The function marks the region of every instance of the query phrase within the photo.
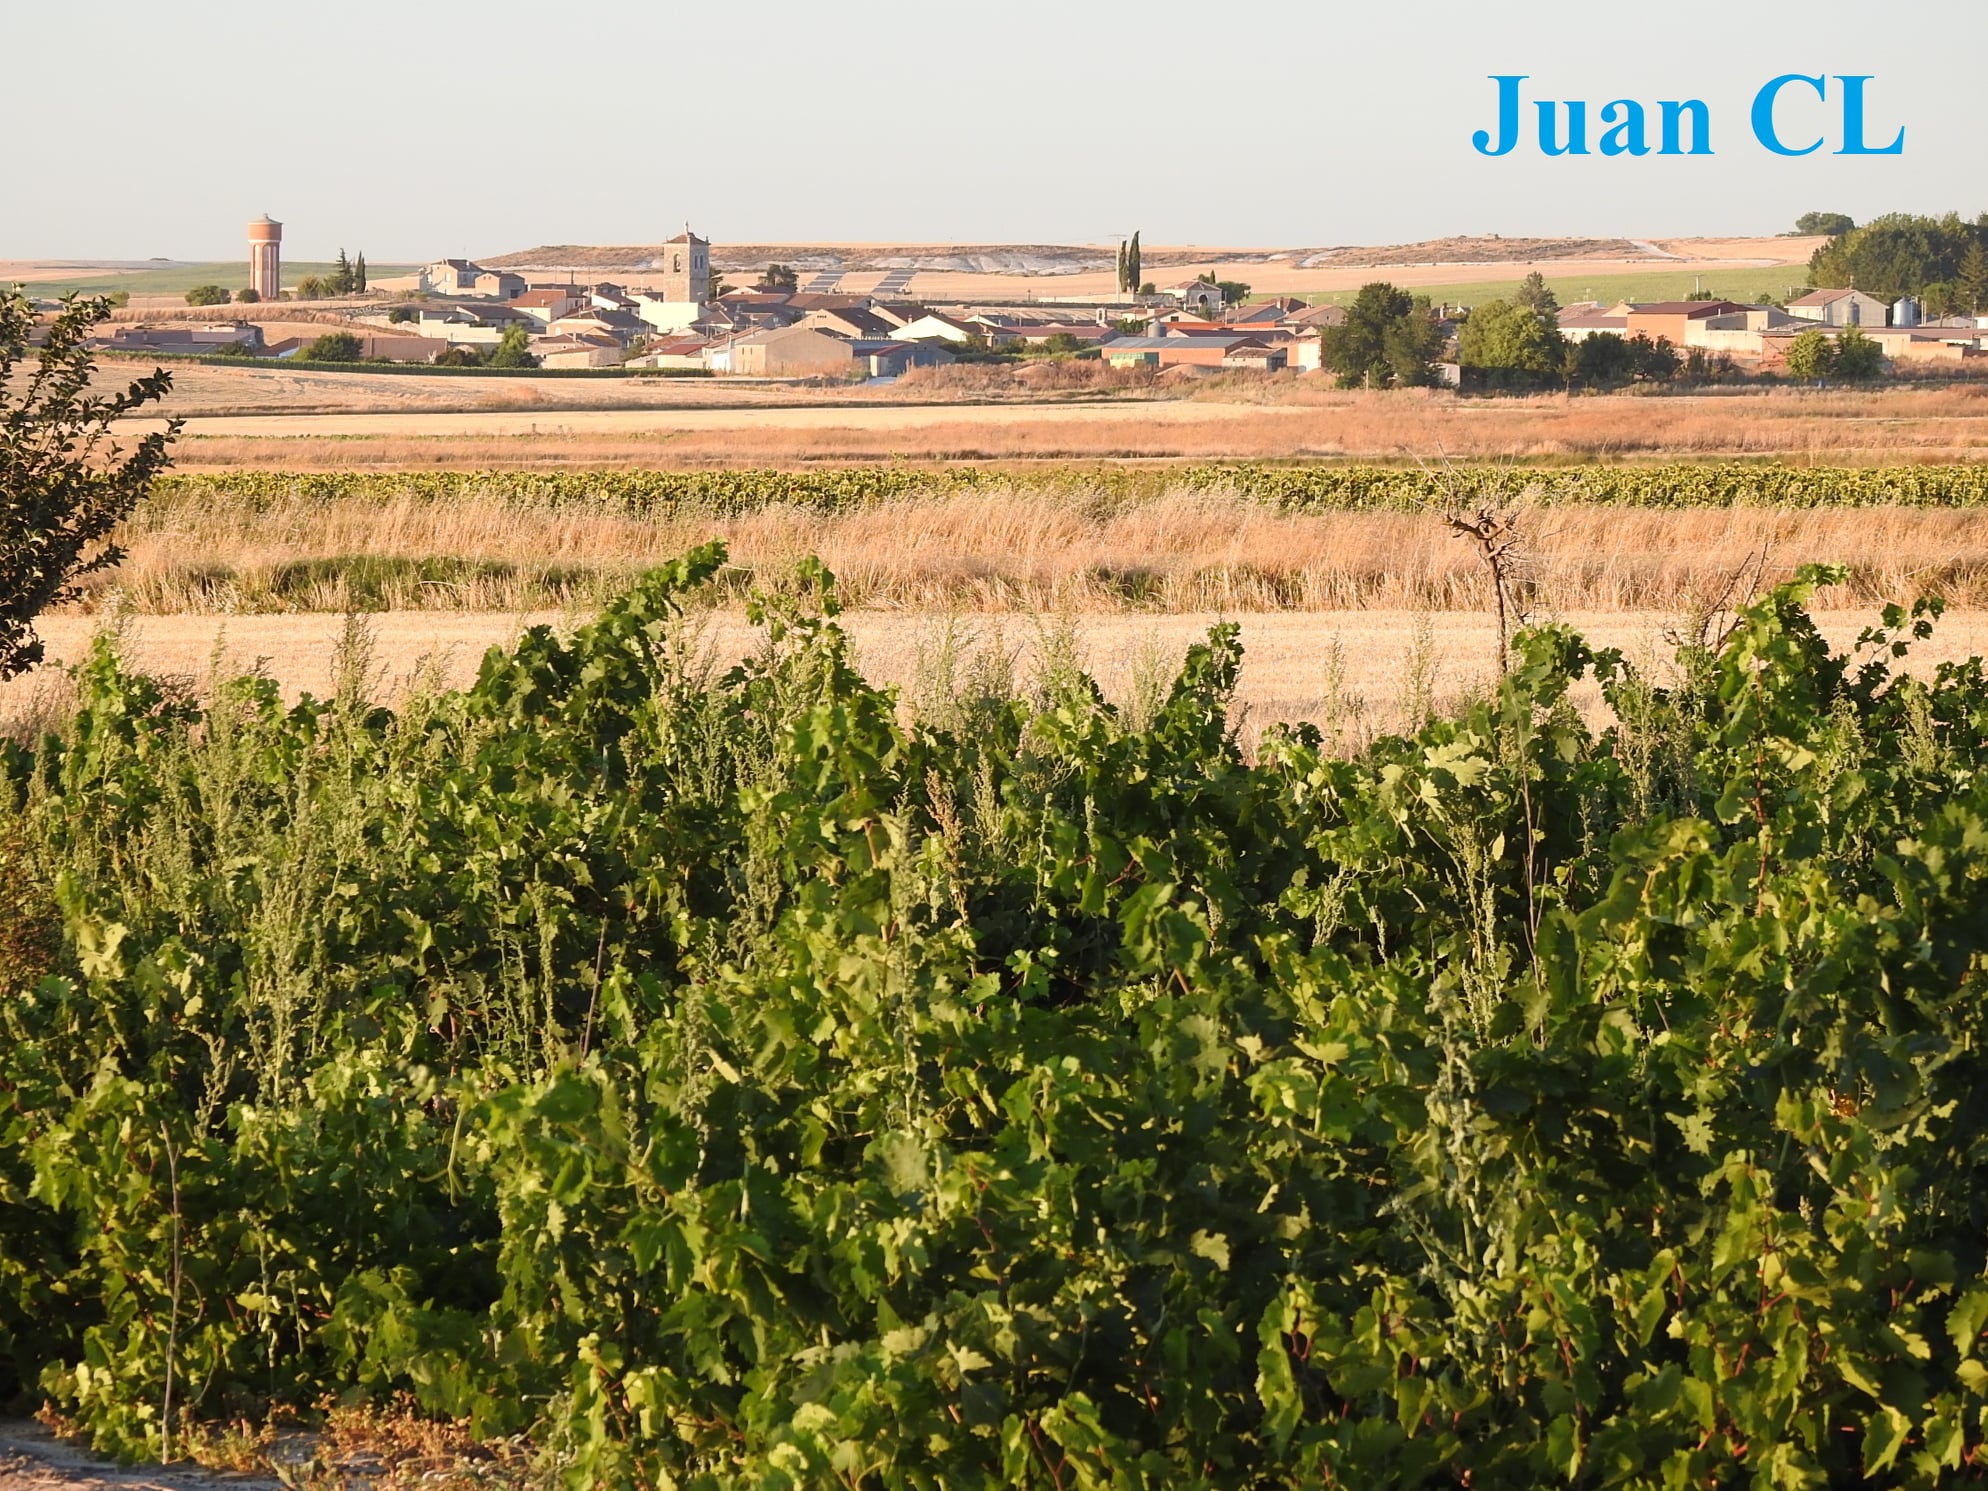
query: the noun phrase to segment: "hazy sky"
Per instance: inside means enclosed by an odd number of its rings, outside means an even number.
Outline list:
[[[562,243],[654,243],[690,222],[718,240],[1105,241],[1139,228],[1147,242],[1298,246],[1390,242],[1458,233],[1655,235],[1778,232],[1802,211],[1988,209],[1988,110],[1979,105],[1985,0],[1030,0],[752,0],[745,4],[657,0],[232,2],[228,0],[16,0],[0,7],[12,176],[0,203],[0,257],[241,258],[243,222],[264,210],[286,223],[286,256],[321,259],[343,244],[379,263]],[[1712,110],[1712,158],[1544,159],[1529,145],[1500,160],[1475,154],[1470,133],[1493,125],[1492,73],[1529,73],[1529,98],[1703,98]],[[1753,142],[1747,115],[1756,88],[1783,73],[1868,73],[1872,142],[1907,128],[1903,156],[1775,158]],[[1789,94],[1790,136],[1824,110]]]

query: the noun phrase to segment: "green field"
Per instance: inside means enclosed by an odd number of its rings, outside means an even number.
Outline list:
[[[218,284],[233,291],[249,283],[247,261],[226,261],[205,263],[165,265],[157,269],[110,270],[80,278],[26,282],[28,293],[51,298],[71,293],[106,294],[122,291],[135,295],[181,295],[199,285]],[[289,284],[306,275],[325,275],[336,269],[329,261],[284,261],[283,278]],[[375,278],[395,277],[412,272],[414,265],[368,264],[369,275]]]
[[[1578,270],[1563,272],[1542,264],[1538,267],[1563,305],[1591,299],[1608,305],[1623,299],[1658,301],[1687,298],[1695,292],[1750,304],[1764,294],[1778,299],[1807,292],[1806,267],[1795,265],[1708,271],[1678,270],[1633,271],[1609,274]],[[1410,286],[1415,294],[1426,294],[1432,301],[1475,305],[1512,295],[1523,275],[1504,280]],[[1305,297],[1315,303],[1350,304],[1357,289]],[[1376,269],[1374,277],[1385,279],[1388,272]]]

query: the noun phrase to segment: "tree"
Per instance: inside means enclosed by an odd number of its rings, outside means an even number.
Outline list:
[[[404,324],[418,321],[418,313],[412,306],[400,305],[390,309],[388,313],[389,324]]]
[[[362,250],[356,254],[353,266],[353,290],[358,293],[366,293],[368,289],[368,273],[364,254]]]
[[[790,266],[776,262],[768,265],[757,280],[757,288],[766,291],[796,291],[799,285],[798,272]]]
[[[1129,289],[1127,270],[1127,243],[1122,240],[1118,247],[1116,263],[1116,287],[1119,294],[1127,293]]]
[[[538,359],[529,352],[529,334],[523,325],[514,324],[505,328],[498,343],[492,348],[485,365],[494,368],[531,368],[539,366]]]
[[[1440,351],[1442,339],[1424,297],[1414,297],[1387,282],[1372,282],[1360,288],[1343,324],[1322,331],[1322,354],[1342,387],[1422,386],[1434,381],[1433,362]]]
[[[297,284],[295,294],[299,300],[314,300],[322,298],[326,293],[326,282],[318,276],[303,276]]]
[[[185,301],[189,306],[202,307],[224,305],[230,302],[230,292],[221,286],[212,284],[207,284],[194,287],[185,293]]]
[[[115,290],[103,297],[111,308],[123,308],[129,306],[130,296],[129,291],[121,290]]]
[[[1958,266],[1955,281],[1955,288],[1962,305],[1968,314],[1979,314],[1984,303],[1988,301],[1988,250],[1978,239],[1969,244]]]
[[[1625,338],[1616,332],[1598,332],[1590,335],[1578,342],[1568,342],[1564,374],[1571,386],[1600,389],[1617,387],[1632,380],[1636,370],[1636,358]]]
[[[92,393],[95,359],[86,344],[87,333],[109,315],[105,301],[68,298],[45,332],[32,370],[24,366],[38,329],[33,304],[18,286],[0,295],[0,679],[16,676],[42,661],[43,648],[32,627],[37,615],[77,595],[76,580],[117,565],[124,553],[110,538],[170,462],[169,449],[182,424],[176,417],[125,452],[111,437],[115,422],[166,396],[172,375],[160,368],[113,394]]]
[[[345,250],[341,247],[338,252],[337,268],[325,281],[327,292],[334,295],[344,295],[352,292],[354,278],[352,265],[348,259]]]
[[[1554,318],[1528,304],[1495,300],[1475,308],[1459,333],[1459,355],[1462,365],[1475,369],[1485,382],[1495,386],[1537,386],[1561,382],[1567,358],[1566,343]],[[1551,301],[1551,291],[1545,291],[1545,298]]]
[[[1639,332],[1627,342],[1635,380],[1649,382],[1667,382],[1676,377],[1680,367],[1680,359],[1674,346],[1666,337],[1658,337],[1654,341],[1645,333]]]
[[[1823,235],[1834,237],[1850,232],[1856,225],[1850,215],[1834,212],[1812,212],[1803,213],[1796,221],[1795,232],[1802,236]]]
[[[1142,279],[1142,262],[1139,231],[1134,231],[1126,247],[1126,257],[1125,272],[1128,283],[1140,287],[1138,294],[1147,294],[1152,292]]]
[[[235,292],[235,301],[240,304],[252,304],[259,303],[261,298],[258,291],[251,287],[246,287]]]
[[[1230,280],[1219,280],[1212,271],[1202,273],[1197,278],[1198,282],[1211,285],[1221,291],[1225,304],[1234,305],[1240,304],[1248,298],[1251,288],[1248,283]]]
[[[1882,376],[1885,369],[1885,360],[1880,345],[1857,328],[1849,327],[1839,336],[1835,350],[1835,374],[1839,379],[1855,382],[1871,381]]]
[[[1968,248],[1980,242],[1976,232],[1953,213],[1942,219],[1891,213],[1845,233],[1817,249],[1809,264],[1809,283],[1816,288],[1856,288],[1887,301],[1919,292],[1928,284],[1956,279]]]
[[[1835,369],[1837,350],[1835,340],[1819,328],[1811,328],[1800,333],[1791,340],[1785,355],[1785,365],[1790,376],[1804,382],[1819,382],[1829,377]]]
[[[1434,364],[1444,349],[1445,336],[1438,324],[1427,295],[1415,295],[1410,298],[1409,311],[1387,327],[1384,337],[1384,347],[1387,370],[1396,387],[1428,387],[1438,382]]]
[[[1553,322],[1557,330],[1557,318],[1561,309],[1560,303],[1540,272],[1532,271],[1521,282],[1512,299],[1512,304],[1524,307]]]
[[[316,338],[306,349],[303,355],[306,361],[329,362],[356,362],[362,359],[363,345],[357,336],[349,332],[333,332]]]
[[[1923,285],[1918,296],[1922,310],[1927,316],[1938,317],[1972,313],[1969,299],[1961,291],[1956,282],[1943,280]]]

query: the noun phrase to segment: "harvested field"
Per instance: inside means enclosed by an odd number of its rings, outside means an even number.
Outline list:
[[[1489,615],[1373,609],[1276,614],[1084,615],[1051,612],[988,618],[929,612],[844,614],[857,664],[873,682],[901,687],[907,707],[948,696],[961,676],[994,677],[1022,687],[1045,670],[1075,664],[1091,673],[1114,702],[1126,702],[1165,686],[1188,648],[1221,619],[1238,621],[1246,653],[1235,702],[1247,741],[1273,722],[1306,721],[1349,741],[1399,728],[1410,718],[1486,687],[1494,675],[1495,624]],[[133,617],[122,623],[120,646],[135,667],[181,678],[194,689],[215,672],[257,668],[279,681],[288,697],[334,689],[348,622],[337,615],[248,616]],[[526,624],[576,625],[592,612],[535,613],[390,613],[363,619],[364,667],[374,696],[389,702],[415,686],[463,686],[473,679],[484,650],[511,643]],[[1668,638],[1688,623],[1676,612],[1644,610],[1557,614],[1597,647],[1615,647],[1641,666],[1663,668],[1675,646]],[[48,668],[0,686],[0,733],[18,733],[55,717],[68,703],[66,677]],[[1988,610],[1951,612],[1911,658],[1914,671],[1988,652]],[[725,668],[758,646],[761,634],[736,610],[702,614],[693,624],[712,667]],[[42,623],[51,661],[72,663],[85,653],[100,623],[68,615]],[[1833,646],[1847,648],[1870,617],[1844,613],[1823,625]],[[1575,692],[1576,705],[1593,715],[1603,707],[1592,681]]]
[[[655,388],[615,381],[541,393],[542,403],[518,407],[525,390],[456,387],[446,393],[487,406],[428,411],[415,402],[431,391],[404,390],[401,412],[194,416],[177,451],[181,469],[518,468],[541,466],[725,466],[871,460],[1425,458],[1573,461],[1747,456],[1825,464],[1974,461],[1988,457],[1988,384],[1858,391],[1741,390],[1688,394],[1476,399],[1438,392],[1364,393],[1333,390],[1321,382],[1231,375],[1201,383],[1161,385],[1167,396],[1017,400],[1011,382],[989,384],[990,403],[907,402],[933,390],[953,399],[984,396],[974,379],[909,380],[874,401],[762,390],[749,408],[732,385]],[[580,407],[630,397],[657,401],[644,408]]]
[[[1124,404],[1083,402],[1020,406],[930,404],[859,407],[732,409],[579,409],[551,412],[514,411],[417,414],[347,414],[204,417],[189,420],[184,433],[188,439],[329,437],[460,438],[531,435],[655,435],[742,430],[813,433],[834,429],[861,431],[918,430],[934,426],[1068,425],[1127,419]],[[1284,419],[1307,412],[1297,407],[1183,401],[1143,404],[1135,415],[1142,424],[1209,424],[1261,418]]]

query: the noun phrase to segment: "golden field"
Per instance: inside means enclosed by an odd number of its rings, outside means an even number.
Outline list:
[[[364,609],[510,611],[596,602],[642,570],[714,537],[726,540],[732,560],[718,597],[781,584],[802,556],[818,555],[837,575],[848,606],[901,611],[1260,612],[1386,608],[1460,613],[1488,608],[1492,599],[1481,566],[1434,513],[1282,511],[1233,493],[1175,488],[1130,501],[1030,484],[1021,473],[1012,485],[954,494],[912,495],[845,512],[782,503],[730,514],[688,503],[637,516],[613,504],[545,503],[495,492],[449,499],[408,496],[278,497],[247,521],[227,504],[189,495],[155,499],[126,526],[124,565],[92,581],[88,610],[163,614]],[[1976,508],[1692,509],[1556,506],[1522,513],[1524,594],[1540,607],[1590,611],[1681,608],[1718,591],[1743,568],[1769,584],[1810,559],[1851,563],[1852,583],[1825,594],[1823,605],[1859,605],[1936,588],[1957,604],[1988,604],[1988,510]]]

